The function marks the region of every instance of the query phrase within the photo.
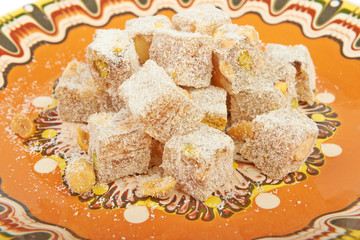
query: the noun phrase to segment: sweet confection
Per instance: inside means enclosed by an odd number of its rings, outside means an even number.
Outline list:
[[[204,116],[202,122],[221,131],[224,131],[227,121],[227,110],[226,101],[227,93],[224,89],[213,86],[209,86],[209,87],[197,89],[193,89],[189,90],[191,96],[196,106],[203,112]]]
[[[246,26],[242,27],[230,25],[224,25],[228,27],[218,29],[219,34],[214,34],[218,37],[215,40],[215,48],[213,54],[213,71],[212,84],[216,86],[224,88],[229,94],[236,94],[243,88],[250,84],[253,84],[255,80],[254,77],[262,73],[265,63],[265,56],[261,49],[260,43],[257,32],[253,28]],[[219,33],[223,31],[223,36]]]
[[[92,189],[96,182],[94,170],[92,166],[87,160],[82,157],[78,156],[74,156],[70,158],[69,157],[68,162],[65,171],[65,179],[67,184],[72,191],[79,194],[83,194],[88,192]]]
[[[235,141],[244,141],[248,138],[252,137],[253,133],[253,123],[250,121],[241,120],[231,125],[227,130],[228,135]]]
[[[155,16],[150,16],[135,18],[127,21],[125,25],[125,30],[129,31],[129,34],[133,39],[135,46],[136,51],[138,55],[141,64],[145,63],[149,58],[149,49],[152,42],[153,34],[156,29],[164,28],[169,29],[172,27],[172,23],[170,21],[166,16],[162,15]]]
[[[64,71],[55,90],[55,93],[58,99],[58,104],[57,109],[62,120],[62,121],[77,122],[87,122],[89,116],[94,113],[103,112],[106,100],[106,96],[105,91],[101,84],[93,79],[86,64],[75,61],[71,61]]]
[[[127,31],[115,29],[108,29],[104,30],[96,30],[93,41],[87,48],[86,57],[91,73],[95,80],[102,84],[110,94],[111,97],[115,94],[117,89],[123,81],[130,77],[139,67],[139,61],[132,38],[129,36]]]
[[[101,183],[107,183],[126,176],[146,172],[149,166],[150,158],[151,137],[145,133],[142,125],[134,122],[129,112],[125,109],[117,113],[102,113],[91,115],[89,118],[89,155],[96,173],[97,181]]]
[[[224,185],[231,175],[233,170],[233,156],[234,144],[232,139],[224,133],[216,129],[210,127],[204,124],[200,124],[198,129],[189,133],[182,135],[175,135],[165,144],[163,156],[163,162],[161,166],[165,172],[175,178],[181,190],[187,193],[197,199],[202,200],[206,200],[215,190]]]
[[[174,178],[170,176],[166,176],[168,177],[159,178],[150,180],[143,183],[140,187],[140,194],[144,196],[162,197],[168,194],[174,189],[176,182]]]
[[[264,54],[258,32],[251,25],[239,26],[231,23],[230,17],[213,5],[207,4],[173,15],[172,22],[164,15],[135,18],[127,21],[124,30],[115,29],[97,30],[92,43],[88,46],[86,54],[87,64],[71,61],[63,73],[55,90],[60,118],[64,122],[59,140],[75,146],[68,155],[64,180],[73,193],[103,195],[107,190],[98,190],[105,184],[115,181],[122,184],[131,178],[136,188],[133,192],[138,198],[153,197],[163,199],[185,193],[198,200],[205,201],[218,191],[232,194],[233,188],[229,188],[234,171],[233,161],[246,159],[254,164],[261,172],[274,179],[280,179],[301,167],[312,152],[319,131],[314,121],[295,110],[299,100],[312,104],[314,100],[315,82],[314,66],[306,47],[302,45],[290,46],[267,44]],[[35,134],[35,124],[24,115],[18,114],[11,120],[11,130],[26,139]]]
[[[87,128],[83,127],[77,127],[76,132],[77,130],[77,144],[83,151],[88,152],[89,146],[89,134]]]
[[[243,157],[252,162],[265,174],[271,178],[276,179],[281,179],[289,173],[299,169],[304,163],[313,150],[318,133],[318,129],[314,121],[291,108],[284,108],[267,113],[256,117],[253,121],[252,136],[247,139],[240,152]]]
[[[16,114],[12,119],[10,125],[11,130],[16,134],[25,139],[27,139],[31,137],[36,132],[36,128],[34,122],[28,117],[20,113],[18,114]]]
[[[311,105],[313,104],[314,100],[314,92],[316,88],[316,81],[315,68],[312,60],[309,53],[308,49],[303,45],[288,46],[277,44],[267,44],[265,49],[265,53],[268,60],[274,64],[281,65],[292,64],[296,69],[296,81],[297,97],[299,101],[303,101]]]
[[[161,29],[154,32],[153,40],[150,49],[150,59],[154,60],[158,65],[164,68],[167,73],[177,85],[198,88],[210,86],[212,66],[212,52],[214,47],[213,40],[210,36],[203,35],[196,33],[181,32],[168,29]]]
[[[150,136],[163,143],[170,139],[174,135],[192,129],[195,123],[200,122],[202,118],[202,114],[194,104],[182,90],[178,87],[175,84],[162,68],[157,65],[154,61],[148,60],[139,71],[123,83],[119,89],[119,94],[127,104],[135,120],[145,125],[145,130]]]
[[[241,90],[235,95],[230,95],[231,122],[235,123],[242,120],[250,121],[254,119],[257,115],[260,115],[276,109],[283,108],[287,106],[287,101],[285,95],[279,89],[275,88],[272,82],[261,79],[257,79],[258,84],[254,85],[249,85]]]
[[[175,29],[179,31],[194,32],[211,36],[216,28],[222,25],[227,23],[231,23],[230,17],[223,11],[217,8],[211,4],[206,4],[198,7],[194,8],[175,14],[172,18],[173,25]]]

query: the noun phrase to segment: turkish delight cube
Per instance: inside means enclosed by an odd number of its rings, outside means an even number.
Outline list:
[[[216,28],[222,25],[227,23],[231,23],[230,17],[223,11],[217,8],[211,4],[206,4],[198,7],[192,8],[188,10],[177,13],[172,18],[173,25],[176,30],[190,32],[196,32],[202,34],[209,35],[211,36]]]
[[[132,38],[128,35],[127,31],[124,31],[116,29],[101,29],[95,31],[93,42],[88,45],[86,55],[87,62],[90,68],[92,76],[104,86],[110,94],[111,96],[115,94],[121,83],[132,75],[139,67],[139,61]]]
[[[87,122],[89,116],[92,114],[103,111],[106,101],[105,91],[101,84],[94,80],[86,64],[72,60],[67,66],[64,71],[55,90],[58,101],[57,110],[62,121],[75,122]]]
[[[303,101],[311,105],[314,103],[314,93],[316,89],[316,81],[315,68],[309,52],[307,48],[303,45],[287,46],[279,44],[267,44],[265,48],[265,53],[268,60],[275,64],[282,65],[291,63],[296,69],[296,84],[297,96],[299,101]]]
[[[252,136],[246,139],[244,144],[240,151],[241,155],[248,160],[252,162],[265,174],[271,178],[276,179],[281,179],[289,173],[295,171],[301,167],[312,152],[315,144],[318,133],[318,129],[314,121],[292,108],[283,108],[256,117],[253,121]]]
[[[230,102],[231,122],[235,123],[242,120],[249,121],[253,120],[257,116],[268,112],[274,110],[287,107],[287,100],[285,96],[281,91],[274,87],[273,83],[269,82],[260,84],[252,85],[247,86],[238,92],[239,93],[230,96]]]
[[[204,116],[202,122],[223,132],[227,123],[227,108],[226,103],[227,93],[224,89],[213,86],[208,86],[210,87],[189,90],[191,96],[196,106],[203,112]]]
[[[141,64],[145,63],[149,58],[149,49],[152,42],[153,34],[155,30],[163,28],[170,29],[172,25],[168,17],[161,15],[155,16],[150,16],[135,18],[127,21],[125,25],[125,30],[129,31],[129,34],[133,39],[135,46],[136,51],[138,55]]]
[[[200,124],[196,130],[184,135],[175,135],[166,143],[164,149],[162,167],[166,173],[175,178],[180,189],[195,198],[201,200],[206,200],[215,191],[226,183],[233,171],[233,159],[234,143],[232,139],[224,133],[216,129],[210,127],[204,124]]]
[[[163,143],[164,143],[176,133],[186,131],[194,126],[194,124],[201,121],[202,115],[191,99],[176,85],[166,73],[164,69],[160,67],[152,60],[148,60],[141,69],[122,84],[119,89],[119,94],[127,104],[134,118],[145,126],[145,130],[149,135]]]
[[[101,183],[108,183],[125,176],[136,174],[145,173],[149,167],[150,155],[151,137],[144,132],[143,126],[133,121],[130,113],[124,109],[117,113],[102,113],[91,115],[89,118],[89,155],[96,173],[97,181]]]
[[[210,36],[202,35],[198,33],[179,32],[174,30],[166,29],[161,29],[154,32],[153,40],[150,49],[150,59],[154,60],[157,64],[165,69],[165,70],[177,85],[198,88],[210,86],[212,66],[212,53],[214,45],[213,40]]]
[[[290,64],[278,65],[271,63],[269,63],[269,67],[271,67],[272,72],[274,76],[273,81],[274,79],[274,86],[282,92],[285,96],[287,100],[287,105],[291,107],[296,108],[298,104],[296,86],[296,69]]]
[[[242,29],[242,32],[249,32],[246,34],[233,31],[218,36],[215,41],[215,48],[213,54],[213,71],[212,84],[216,86],[224,88],[230,94],[237,94],[241,89],[254,82],[254,76],[261,74],[265,65],[265,57],[260,45],[260,42],[254,29],[249,27],[243,27],[237,26],[236,29]]]

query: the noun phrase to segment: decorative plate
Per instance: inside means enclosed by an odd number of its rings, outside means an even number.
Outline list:
[[[303,44],[308,47],[316,67],[317,77],[317,102],[312,106],[300,105],[299,110],[315,120],[321,132],[313,152],[301,169],[287,176],[281,181],[270,180],[249,163],[234,159],[235,173],[231,183],[234,190],[230,196],[220,188],[204,203],[178,192],[164,199],[146,198],[138,195],[136,190],[137,178],[131,177],[104,186],[88,196],[78,196],[70,193],[63,182],[62,175],[67,162],[62,157],[73,150],[74,146],[60,137],[67,127],[58,118],[53,92],[54,85],[69,61],[75,58],[84,61],[85,48],[92,40],[92,36],[96,28],[124,28],[125,21],[136,16],[163,14],[171,17],[174,13],[209,1],[193,0],[174,1],[156,0],[151,1],[141,0],[118,1],[114,0],[42,0],[6,15],[0,18],[0,125],[2,129],[0,136],[1,167],[0,172],[0,239],[235,239],[360,239],[360,180],[358,176],[360,147],[356,139],[360,136],[359,118],[360,112],[360,7],[338,0],[295,1],[275,0],[217,0],[211,1],[230,15],[234,23],[254,25],[264,43]],[[32,118],[36,124],[36,134],[26,141],[11,132],[9,125],[12,117],[18,113],[22,113]]]

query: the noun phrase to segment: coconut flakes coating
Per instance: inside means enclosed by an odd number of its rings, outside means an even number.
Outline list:
[[[55,89],[55,93],[58,99],[58,104],[57,109],[62,120],[62,121],[75,122],[87,122],[89,116],[95,113],[104,111],[108,108],[113,109],[112,105],[108,105],[108,96],[106,95],[105,90],[100,83],[94,80],[86,64],[72,60],[67,66],[59,80],[59,82]]]
[[[234,153],[234,142],[224,131],[227,121],[229,106],[233,125],[228,129],[228,133],[242,144],[237,145],[242,156],[252,162],[265,174],[274,179],[280,179],[300,167],[311,153],[318,133],[316,125],[312,120],[290,108],[299,100],[310,104],[314,101],[315,79],[314,67],[308,51],[303,45],[287,46],[269,43],[264,54],[258,32],[252,26],[231,24],[230,16],[210,3],[173,15],[172,22],[165,16],[150,16],[131,19],[125,23],[126,30],[112,29],[95,31],[93,42],[88,46],[86,56],[88,65],[72,61],[63,74],[55,91],[59,100],[58,108],[62,121],[89,122],[87,127],[90,137],[84,139],[89,155],[84,160],[89,171],[70,171],[74,168],[68,166],[68,180],[76,182],[69,187],[80,193],[89,191],[95,180],[99,183],[108,183],[127,176],[136,174],[140,181],[136,192],[142,196],[165,197],[173,191],[182,191],[200,200],[205,200],[217,190],[230,182],[233,171],[233,159],[240,156]],[[81,184],[85,174],[89,180],[84,188]]]
[[[89,155],[96,173],[97,181],[101,183],[108,183],[115,180],[129,175],[142,173],[146,172],[149,166],[150,156],[151,137],[145,133],[142,125],[133,121],[131,114],[125,109],[116,114],[112,113],[103,113],[91,115],[89,118],[89,133],[90,137],[89,144]]]
[[[197,88],[210,86],[212,65],[211,61],[213,46],[213,39],[209,36],[202,35],[198,33],[179,32],[174,30],[164,29],[160,29],[154,33],[153,41],[150,48],[150,59],[154,60],[158,65],[164,68],[167,73],[177,85]]]
[[[201,123],[196,130],[184,135],[174,135],[165,145],[164,150],[162,167],[166,173],[174,177],[179,185],[180,189],[197,199],[202,200],[206,200],[215,190],[224,185],[231,175],[233,170],[233,156],[234,144],[232,139],[224,133]]]
[[[283,108],[256,117],[253,121],[253,136],[247,139],[240,151],[242,156],[252,162],[265,174],[274,179],[281,179],[289,173],[295,171],[301,167],[313,150],[318,133],[318,129],[314,121],[291,108]]]
[[[238,33],[230,32],[221,36],[215,40],[215,48],[213,54],[213,71],[212,84],[223,88],[230,94],[235,94],[248,85],[254,83],[254,77],[262,73],[265,63],[265,58],[260,46],[261,45],[253,45],[244,34],[239,35]]]
[[[217,8],[211,4],[205,4],[198,7],[194,8],[175,14],[172,18],[173,25],[176,30],[190,32],[195,32],[207,35],[212,35],[215,29],[220,26],[227,23],[231,23],[230,17],[223,11]]]
[[[279,88],[283,93],[285,96],[287,100],[287,105],[296,108],[298,102],[297,98],[296,83],[296,70],[294,66],[290,64],[285,64],[281,65],[270,61],[268,59],[267,70],[271,75],[273,75],[272,79],[274,83],[274,86]]]
[[[129,32],[129,35],[133,38],[135,46],[136,51],[139,57],[139,60],[141,64],[145,63],[149,58],[149,49],[151,45],[153,37],[153,34],[156,29],[160,29],[162,28],[169,29],[173,26],[170,21],[166,16],[162,15],[155,16],[150,16],[135,18],[127,21],[125,25],[125,29]]]
[[[224,131],[227,121],[227,110],[226,101],[227,93],[224,89],[213,86],[209,86],[209,87],[197,89],[193,89],[189,90],[192,98],[196,106],[204,113],[204,117],[202,120],[202,122],[221,131]]]
[[[314,92],[316,89],[316,82],[315,67],[312,60],[309,52],[307,48],[303,45],[286,46],[279,44],[267,44],[265,49],[265,53],[269,61],[279,65],[285,65],[289,63],[293,65],[296,69],[296,85],[298,100],[306,102],[310,105],[312,105],[315,97]]]
[[[278,109],[287,107],[288,105],[287,100],[283,93],[279,90],[275,88],[272,82],[265,78],[257,78],[257,83],[245,87],[236,94],[230,96],[230,101],[231,105],[230,109],[231,115],[231,122],[234,123],[238,122],[242,120],[249,121],[253,120],[256,116]]]
[[[231,24],[225,24],[219,27],[214,31],[212,36],[216,39],[217,39],[226,34],[230,33],[235,34],[239,36],[245,36],[252,45],[259,48],[261,43],[258,32],[256,30],[253,26],[247,25],[241,25],[233,24],[229,23]]]
[[[110,95],[115,95],[118,87],[120,86],[122,82],[131,76],[139,67],[139,62],[132,37],[131,39],[126,31],[115,29],[100,29],[95,32],[93,41],[87,48],[86,57],[92,76],[104,86]]]
[[[190,99],[175,84],[166,73],[164,69],[160,67],[152,60],[148,60],[139,71],[123,83],[119,90],[120,95],[127,104],[134,118],[145,125],[145,130],[149,135],[163,143],[170,139],[174,134],[186,131],[193,128],[194,124],[201,121],[202,114]]]
[[[164,28],[169,29],[172,27],[172,24],[168,17],[167,17],[163,15],[158,15],[154,16],[149,16],[134,18],[127,21],[125,25],[125,30],[127,30],[130,36],[133,37],[137,35],[143,35],[146,41],[150,42],[152,41],[152,37],[155,30],[158,29]]]

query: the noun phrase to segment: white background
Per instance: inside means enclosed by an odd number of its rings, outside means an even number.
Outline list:
[[[2,4],[0,8],[0,16],[1,16],[25,5],[29,3],[34,2],[34,0],[4,0],[6,1],[2,1],[1,0]],[[348,0],[346,1],[351,2],[360,6],[360,0]]]

